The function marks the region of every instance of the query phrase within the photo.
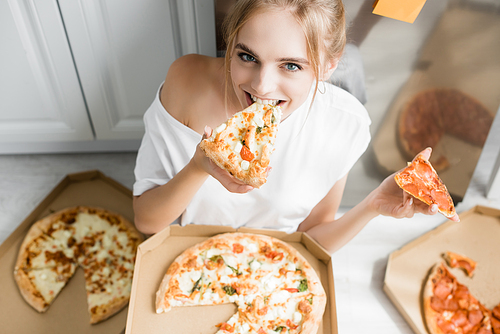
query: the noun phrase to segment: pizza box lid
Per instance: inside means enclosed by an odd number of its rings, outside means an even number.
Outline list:
[[[84,277],[82,268],[77,269],[75,274],[56,298],[53,303],[45,313],[39,313],[26,303],[19,291],[14,279],[13,272],[19,248],[27,232],[33,223],[53,212],[69,207],[80,205],[99,207],[113,211],[122,215],[129,220],[133,222],[132,194],[131,190],[96,170],[71,174],[63,178],[60,182],[40,203],[26,218],[19,226],[0,246],[0,322],[2,327],[1,332],[12,333],[112,333],[123,333],[126,325],[127,307],[114,316],[100,323],[93,325],[89,323],[90,317],[88,313]]]
[[[142,243],[138,249],[126,328],[126,333],[156,333],[211,334],[217,331],[216,325],[226,321],[236,312],[237,308],[235,304],[228,304],[212,306],[195,306],[174,308],[169,312],[156,315],[155,300],[156,292],[168,268],[175,258],[188,248],[208,238],[221,233],[236,232],[251,233],[267,235],[283,240],[298,250],[309,262],[316,271],[328,296],[328,300],[322,322],[317,334],[337,334],[337,328],[333,272],[331,257],[324,249],[305,233],[299,232],[290,234],[272,230],[241,228],[236,230],[230,227],[220,226],[190,225],[185,226],[171,225]]]
[[[408,74],[408,79],[397,92],[390,104],[372,140],[374,158],[380,173],[387,176],[401,169],[410,159],[402,154],[397,133],[399,116],[405,105],[420,92],[435,88],[455,88],[479,101],[494,116],[497,112],[499,105],[500,80],[497,79],[500,72],[500,63],[497,57],[490,56],[500,54],[500,44],[498,40],[500,25],[497,12],[485,10],[474,10],[469,6],[455,3],[446,9],[419,52],[419,56],[415,63],[413,72]],[[450,167],[437,172],[446,185],[455,202],[462,202],[483,149],[446,133],[433,149],[433,153],[430,160],[433,165],[440,156],[447,156]],[[466,37],[467,49],[472,51],[466,56],[457,57],[450,61],[450,55],[464,54],[463,44]],[[474,31],[471,27],[484,27],[484,29]],[[489,50],[481,53],[477,50]]]
[[[458,281],[467,286],[471,292],[482,304],[491,309],[500,303],[500,268],[498,258],[500,251],[500,210],[482,206],[477,206],[459,215],[461,222],[448,221],[392,253],[389,258],[385,276],[383,289],[416,334],[428,334],[423,316],[421,299],[423,287],[430,271],[434,264],[444,261],[442,255],[445,251],[450,251],[464,255],[477,262],[476,270],[472,278],[467,277],[464,272],[459,269],[451,269],[452,274],[456,276]]]

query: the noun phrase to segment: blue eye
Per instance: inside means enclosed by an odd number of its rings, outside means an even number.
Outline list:
[[[243,61],[248,62],[254,62],[256,61],[255,57],[252,56],[246,53],[240,53],[239,56]]]
[[[293,63],[288,63],[284,65],[285,69],[292,72],[297,71],[302,69],[301,67]]]

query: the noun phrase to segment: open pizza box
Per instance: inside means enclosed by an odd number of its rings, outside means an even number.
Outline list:
[[[468,1],[455,1],[449,5],[421,49],[414,70],[392,101],[373,139],[372,144],[376,164],[381,174],[388,175],[401,169],[411,158],[404,156],[401,152],[398,134],[399,116],[408,102],[421,92],[436,88],[451,88],[456,89],[480,102],[494,116],[499,108],[500,76],[500,63],[499,59],[500,47],[498,40],[500,29],[500,21],[496,12],[492,10],[474,10]],[[434,164],[442,155],[448,159],[449,167],[438,171],[440,177],[445,183],[455,202],[462,202],[483,148],[478,147],[449,134],[445,134],[433,149],[430,162]]]
[[[237,308],[235,304],[228,304],[212,306],[201,306],[175,307],[167,313],[156,314],[155,301],[156,292],[168,268],[175,258],[188,248],[208,238],[218,234],[238,231],[239,232],[261,234],[271,236],[282,240],[288,243],[300,252],[309,262],[318,274],[328,297],[326,308],[318,334],[337,334],[337,329],[333,272],[331,258],[329,254],[306,234],[298,232],[290,234],[269,230],[241,228],[237,230],[230,227],[191,225],[183,227],[173,224],[147,240],[140,245],[138,249],[126,329],[126,333],[199,334],[211,334],[216,333],[218,329],[216,325],[225,322],[236,312]]]
[[[467,286],[472,294],[484,305],[490,309],[500,303],[500,267],[499,263],[500,245],[500,210],[481,206],[477,206],[459,215],[461,222],[448,221],[394,252],[389,257],[384,283],[384,290],[388,296],[416,334],[428,334],[422,311],[422,290],[430,270],[433,265],[443,260],[442,253],[450,251],[464,255],[477,262],[476,270],[472,278],[467,277],[464,272],[459,269],[450,270],[459,282]]]
[[[0,333],[101,333],[106,334],[123,333],[126,325],[127,307],[111,318],[94,325],[89,324],[90,317],[88,313],[84,277],[82,268],[78,268],[75,274],[54,301],[46,313],[39,313],[26,303],[20,293],[13,276],[14,268],[20,246],[27,232],[33,223],[55,211],[65,208],[79,205],[100,207],[120,214],[133,222],[132,194],[131,190],[104,175],[97,170],[67,175],[41,202],[26,218],[19,226],[0,246]]]

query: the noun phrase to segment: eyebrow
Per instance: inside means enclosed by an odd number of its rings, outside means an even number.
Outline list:
[[[290,62],[297,63],[305,65],[309,65],[309,61],[307,59],[299,57],[284,57],[286,58],[280,58],[275,60],[278,62]],[[257,58],[259,58],[258,54],[242,43],[238,43],[235,47],[235,49],[238,48],[256,57]]]

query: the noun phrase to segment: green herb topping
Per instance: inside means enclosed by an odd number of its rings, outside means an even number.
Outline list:
[[[226,285],[224,286],[222,286],[222,288],[226,293],[227,295],[231,296],[236,293],[236,291],[232,286]]]
[[[308,284],[307,279],[302,279],[304,280],[301,280],[298,288],[299,292],[303,292],[307,290],[308,290]]]

